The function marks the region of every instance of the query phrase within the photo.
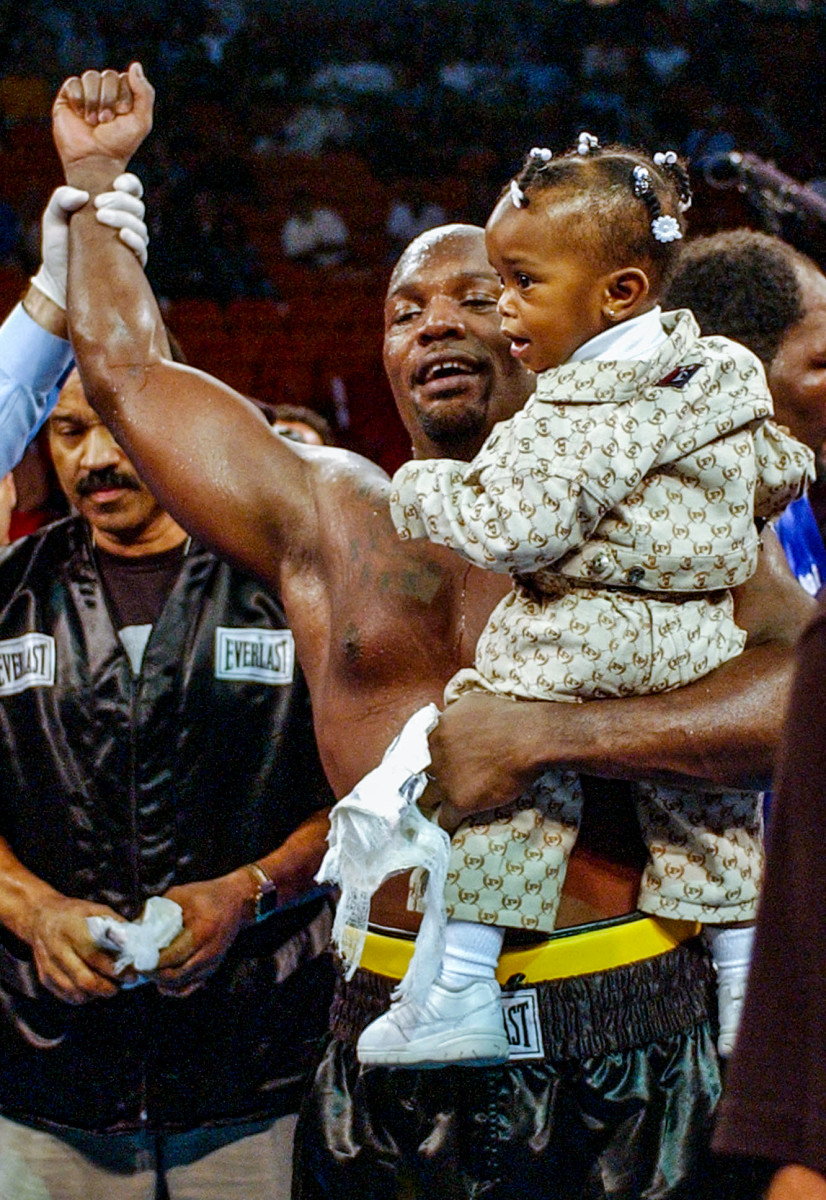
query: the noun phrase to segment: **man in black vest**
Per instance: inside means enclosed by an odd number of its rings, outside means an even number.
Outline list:
[[[312,884],[323,846],[330,796],[315,747],[308,694],[279,599],[192,541],[154,499],[84,396],[78,375],[71,374],[49,424],[49,441],[62,488],[79,513],[11,546],[0,560],[0,1001],[0,1195],[98,1198],[153,1197],[164,1182],[170,1196],[288,1197],[294,1115],[314,1045],[325,1028],[330,991],[328,902]],[[94,944],[85,918],[95,915],[137,920],[149,896],[166,896],[182,906],[183,928],[145,982],[115,971],[114,956]]]

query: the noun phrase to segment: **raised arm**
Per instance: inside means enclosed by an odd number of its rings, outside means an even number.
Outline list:
[[[71,221],[68,313],[72,342],[87,396],[163,504],[189,531],[277,588],[284,557],[315,545],[318,534],[312,475],[303,454],[273,433],[254,406],[227,386],[198,371],[167,361],[162,318],[141,266],[113,231],[96,223],[92,205],[87,205]],[[154,91],[136,63],[127,74],[88,72],[65,82],[53,107],[54,135],[68,181],[95,196],[108,189],[151,129]]]
[[[19,462],[29,442],[47,416],[57,397],[56,386],[71,363],[65,307],[68,242],[68,215],[89,200],[84,192],[64,186],[56,190],[50,198],[42,220],[42,263],[22,299],[0,327],[0,478]]]
[[[790,683],[794,645],[815,605],[790,574],[774,534],[766,532],[757,574],[735,592],[737,621],[750,635],[746,651],[697,683],[659,696],[594,701],[577,705],[536,701],[524,702],[471,694],[450,705],[430,739],[434,774],[449,799],[443,820],[449,824],[468,814],[511,802],[546,769],[568,765],[589,774],[628,779],[652,778],[705,780],[720,786],[766,787],[771,779]]]

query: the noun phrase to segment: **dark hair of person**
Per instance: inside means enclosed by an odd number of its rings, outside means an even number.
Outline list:
[[[559,200],[570,212],[571,241],[601,269],[635,265],[647,268],[653,294],[658,295],[667,285],[679,258],[685,226],[683,213],[692,200],[686,164],[672,154],[657,156],[670,161],[658,163],[644,152],[617,144],[600,147],[590,135],[582,134],[579,147],[555,159],[544,150],[532,150],[509,188],[515,203],[521,192],[521,208],[552,191],[559,192]],[[674,221],[671,240],[658,240],[654,232],[661,217]]]
[[[728,337],[746,346],[769,368],[787,331],[805,315],[797,268],[808,260],[779,238],[747,229],[737,229],[695,239],[685,247],[677,270],[663,299],[669,308],[687,308],[692,311],[704,335],[716,334]]]
[[[328,446],[336,446],[336,441],[330,425],[322,415],[314,410],[303,406],[286,403],[272,404],[268,402],[254,399],[254,403],[261,409],[270,425],[280,422],[290,422],[301,423],[313,429],[319,436],[323,445]]]

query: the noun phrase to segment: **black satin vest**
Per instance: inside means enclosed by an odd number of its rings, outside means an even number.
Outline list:
[[[108,611],[85,521],[72,517],[12,546],[0,557],[0,832],[26,867],[66,895],[102,902],[132,920],[148,898],[178,884],[216,877],[271,851],[311,813],[333,802],[315,747],[308,694],[280,603],[254,580],[193,545],[146,647],[140,677],[134,678]],[[217,973],[187,1001],[164,999],[149,985],[74,1009],[37,988],[28,1001],[0,963],[0,1110],[45,1122],[92,1128],[184,1126],[290,1110],[316,1037],[326,1028],[329,968],[318,959],[326,901],[315,900],[241,934]],[[4,953],[25,961],[27,949],[6,933]]]

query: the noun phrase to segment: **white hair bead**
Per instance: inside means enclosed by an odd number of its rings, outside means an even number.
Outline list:
[[[515,179],[510,181],[510,197],[515,207],[520,208],[524,206],[525,198],[526,200],[525,194]]]
[[[650,174],[646,167],[638,165],[633,168],[632,177],[632,185],[635,196],[641,197],[651,190],[652,187]]]

